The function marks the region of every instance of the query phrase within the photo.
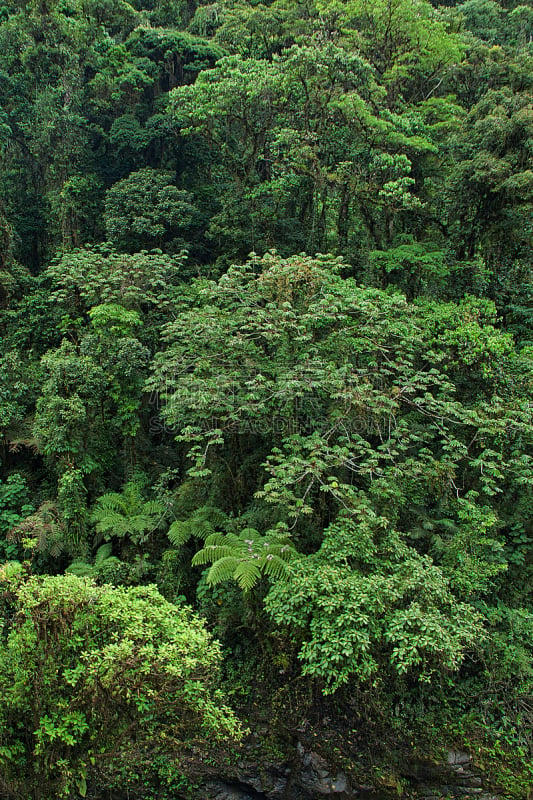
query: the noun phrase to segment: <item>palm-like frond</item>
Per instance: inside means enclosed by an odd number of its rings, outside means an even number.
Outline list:
[[[194,516],[200,519],[208,520],[214,528],[219,528],[226,529],[228,522],[228,517],[222,510],[214,506],[208,506],[206,505],[197,510]]]
[[[78,577],[91,577],[94,573],[94,566],[84,561],[73,561],[65,571],[66,573],[73,574]]]
[[[122,495],[113,492],[105,494],[98,498],[97,505],[94,513],[102,511],[114,511],[118,513],[124,513],[126,510],[126,504]]]
[[[246,528],[238,535],[231,533],[214,533],[207,538],[204,547],[194,556],[192,563],[195,567],[211,563],[212,565],[207,574],[207,582],[212,585],[230,579],[235,580],[243,591],[247,592],[254,588],[263,574],[273,581],[282,580],[288,572],[287,563],[296,552],[286,535],[281,536],[273,533],[272,538],[268,535],[262,536],[254,528]]]
[[[30,549],[34,547],[39,552],[48,554],[54,558],[58,557],[64,552],[69,550],[64,522],[55,503],[48,501],[40,506],[35,512],[18,523],[8,534],[8,539],[24,542],[26,539],[27,545]]]
[[[281,580],[287,576],[289,570],[286,561],[276,555],[270,554],[262,558],[261,568],[268,577],[275,581]]]
[[[214,532],[214,528],[212,524],[209,520],[192,518],[188,523],[188,527],[189,535],[196,538],[205,539]]]
[[[74,574],[79,577],[98,577],[100,569],[104,564],[109,566],[112,562],[120,564],[120,559],[112,555],[112,546],[109,542],[100,546],[97,550],[93,564],[76,558],[66,569],[66,573]]]
[[[9,451],[13,453],[18,453],[24,448],[28,448],[36,455],[39,451],[39,441],[33,434],[33,427],[34,421],[33,417],[29,417],[15,422],[8,426],[5,432],[5,438],[8,444]]]
[[[261,577],[261,571],[257,565],[251,561],[240,561],[237,566],[233,574],[233,577],[243,591],[248,592],[257,584]]]
[[[217,528],[226,529],[228,522],[227,517],[220,509],[209,506],[203,506],[193,513],[194,514],[186,520],[175,520],[170,526],[168,532],[168,536],[171,543],[177,547],[184,545],[192,538],[207,540],[210,536],[214,534]]]
[[[129,537],[137,544],[142,544],[155,529],[160,525],[164,512],[163,504],[155,500],[144,500],[139,485],[132,483],[125,485],[122,493],[111,492],[101,496],[97,501],[91,515],[92,520],[95,524],[97,533],[102,534],[107,538],[112,537],[122,538]]]
[[[212,547],[215,546],[225,546],[229,544],[233,546],[235,545],[235,540],[239,538],[232,534],[226,534],[217,532],[210,535],[206,540],[206,546]]]
[[[258,531],[254,528],[250,527],[245,527],[247,528],[242,529],[239,535],[242,539],[260,540],[262,538]]]
[[[228,557],[235,557],[235,549],[228,545],[206,545],[206,546],[196,553],[191,562],[193,566],[201,566],[210,563],[214,563],[219,560]]]
[[[96,528],[98,532],[104,533],[108,531],[123,527],[125,520],[123,514],[114,509],[109,508],[107,509],[98,509],[93,512],[92,518],[96,523]]]
[[[112,545],[109,543],[105,543],[98,548],[95,558],[95,566],[98,567],[106,559],[111,556],[112,550]]]
[[[164,513],[164,505],[160,502],[155,500],[151,500],[143,503],[142,510],[143,515],[159,517]]]
[[[239,559],[234,556],[227,556],[216,561],[211,567],[207,576],[207,580],[210,585],[215,585],[230,579],[234,577],[235,570],[239,563]]]
[[[188,539],[188,531],[186,525],[183,521],[175,520],[170,526],[167,535],[172,545],[178,547],[186,543]]]

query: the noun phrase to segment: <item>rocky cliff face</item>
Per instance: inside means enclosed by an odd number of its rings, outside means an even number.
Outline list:
[[[289,763],[264,763],[259,766],[249,763],[244,759],[237,763],[234,770],[225,775],[208,777],[203,787],[206,796],[211,800],[325,800],[329,797],[333,800],[385,800],[394,796],[398,797],[398,788],[390,791],[376,786],[358,784],[344,771],[338,769],[321,755],[298,742],[294,759]],[[397,769],[403,779],[405,790],[403,796],[423,800],[503,800],[485,788],[483,775],[475,766],[469,753],[449,750],[446,760],[438,761],[415,759],[407,759]]]

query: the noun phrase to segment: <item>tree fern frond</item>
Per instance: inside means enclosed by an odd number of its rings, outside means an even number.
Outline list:
[[[193,557],[192,566],[202,566],[210,562],[213,564],[208,573],[207,582],[212,584],[233,578],[242,590],[247,592],[254,588],[263,573],[272,580],[281,580],[287,576],[288,570],[287,563],[296,552],[285,533],[274,541],[266,536],[262,536],[256,529],[249,527],[242,530],[240,534],[215,532],[208,536],[203,548]]]
[[[158,517],[162,515],[164,511],[164,507],[163,504],[156,500],[151,500],[143,503],[142,508],[142,514],[152,516]]]
[[[209,585],[215,585],[219,583],[233,578],[236,568],[240,562],[236,557],[231,556],[219,560],[212,565],[208,572],[206,580]]]
[[[207,537],[205,542],[205,546],[224,545],[229,543],[234,544],[231,538],[231,535],[216,532]]]
[[[142,500],[142,487],[138,482],[134,480],[130,480],[124,485],[121,497],[126,501],[135,505],[138,505]]]
[[[280,580],[286,577],[289,571],[286,562],[276,555],[268,554],[261,559],[261,567],[266,575],[276,580]]]
[[[261,577],[261,572],[257,564],[251,561],[240,561],[237,566],[233,574],[234,579],[236,580],[240,588],[245,592],[249,591],[257,584]]]
[[[228,557],[236,557],[234,550],[231,546],[217,545],[209,545],[196,553],[191,562],[192,566],[201,566],[210,563],[214,563],[218,560]]]
[[[255,528],[248,527],[241,530],[239,535],[241,539],[246,539],[255,541],[262,538],[260,534]]]
[[[74,561],[66,568],[65,572],[74,575],[78,577],[88,577],[93,575],[94,571],[93,566],[85,562],[81,561]]]
[[[204,520],[208,520],[214,528],[226,528],[228,521],[227,515],[220,509],[214,506],[204,506],[195,511],[194,517]]]
[[[290,544],[270,544],[269,548],[268,553],[273,555],[281,559],[285,562],[289,562],[296,552],[295,548]]]
[[[39,549],[43,552],[47,551],[52,558],[58,558],[63,552],[65,548],[65,544],[63,537],[52,532],[52,535],[44,538]]]
[[[111,525],[118,520],[122,520],[123,516],[120,512],[115,509],[98,509],[93,512],[92,517],[93,520],[97,525],[106,524],[109,520]]]
[[[195,519],[193,516],[187,523],[191,535],[197,538],[206,540],[208,536],[214,532],[214,528],[210,521],[205,519]]]
[[[177,547],[186,543],[191,536],[189,528],[185,522],[176,520],[170,525],[167,535],[172,544]]]
[[[107,510],[96,516],[96,514],[93,518],[96,522],[96,528],[98,532],[105,532],[123,527],[124,523],[124,519],[123,515],[116,511],[112,510]]]
[[[168,532],[168,536],[172,544],[177,547],[183,545],[192,537],[199,539],[206,540],[215,533],[217,528],[226,528],[228,523],[227,515],[218,508],[210,506],[203,506],[198,509],[186,520],[175,520],[170,526]]]
[[[119,510],[124,511],[124,498],[118,493],[114,492],[105,494],[98,498],[96,506],[93,513],[99,513],[104,510],[115,511]]]
[[[98,549],[96,553],[95,560],[95,566],[98,566],[106,559],[111,556],[112,551],[112,547],[111,543],[102,544]]]
[[[148,537],[155,529],[163,517],[164,507],[162,503],[156,500],[144,500],[142,493],[142,487],[134,482],[130,482],[125,485],[121,494],[114,492],[102,495],[97,501],[92,511],[91,518],[96,527],[97,533],[104,534],[106,538],[114,537],[123,538],[130,537],[132,541],[138,545],[144,543]]]
[[[127,527],[131,532],[144,533],[151,532],[157,524],[157,518],[143,515],[137,515],[130,518],[127,522]]]

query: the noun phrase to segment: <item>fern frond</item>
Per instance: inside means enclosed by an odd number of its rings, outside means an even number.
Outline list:
[[[175,520],[170,526],[167,535],[171,543],[176,547],[183,545],[188,541],[191,535],[188,525],[184,521]]]
[[[240,561],[237,566],[233,574],[234,579],[236,580],[239,586],[243,591],[248,592],[257,584],[261,577],[261,572],[257,564],[251,561]]]
[[[286,562],[290,561],[296,552],[295,548],[290,544],[271,544],[268,552],[273,555],[281,559]]]
[[[96,527],[97,531],[102,532],[121,526],[124,522],[124,518],[122,514],[114,510],[109,509],[98,513],[94,512],[93,519],[96,523]]]
[[[286,562],[276,555],[269,553],[261,559],[261,567],[266,575],[275,580],[280,580],[288,576],[288,568]]]
[[[88,577],[93,575],[94,571],[93,566],[85,562],[81,561],[74,561],[66,568],[65,572],[74,575],[78,577]]]
[[[214,532],[214,528],[209,520],[197,519],[193,517],[188,522],[188,526],[192,536],[204,540]]]
[[[105,494],[98,498],[96,507],[93,513],[98,513],[104,510],[115,511],[121,510],[123,513],[125,510],[125,505],[123,497],[118,493],[114,492]]]
[[[248,527],[241,530],[239,535],[241,539],[246,539],[255,541],[257,540],[261,540],[262,538],[260,534],[255,528]]]
[[[22,420],[15,422],[8,426],[4,433],[5,438],[8,444],[9,451],[13,453],[19,453],[23,447],[31,449],[34,454],[40,453],[40,443],[39,438],[33,435],[34,417],[30,416]]]
[[[42,552],[46,552],[53,558],[58,558],[67,548],[63,531],[53,527],[49,531],[40,537],[38,549]]]
[[[227,515],[219,509],[213,506],[203,506],[198,509],[186,520],[175,520],[170,526],[168,532],[168,536],[172,544],[177,547],[183,545],[192,537],[203,540],[206,540],[215,533],[217,528],[227,529],[228,521]]]
[[[177,520],[172,523],[167,534],[171,542],[175,546],[179,546],[184,544],[192,537],[205,540],[214,533],[214,528],[208,520],[196,519],[194,517],[186,521],[181,521]]]
[[[146,501],[142,506],[142,514],[145,515],[158,517],[162,515],[164,511],[164,507],[163,504],[156,500],[152,500],[150,501]]]
[[[214,563],[218,560],[228,557],[232,557],[236,558],[233,548],[227,545],[208,545],[196,553],[191,562],[192,566],[201,566],[210,563]]]
[[[206,538],[204,546],[192,559],[192,566],[202,566],[212,563],[207,575],[207,582],[211,585],[233,578],[244,592],[248,592],[258,583],[263,572],[272,581],[280,580],[286,577],[288,572],[287,563],[296,552],[285,531],[272,532],[272,537],[262,536],[255,528],[247,527],[238,534],[231,532],[224,533],[213,532]],[[182,524],[188,528],[187,523]]]
[[[97,550],[94,563],[96,568],[104,561],[111,556],[112,550],[112,543],[107,543],[100,546]]]
[[[135,481],[130,480],[124,485],[122,494],[120,496],[123,502],[130,506],[138,506],[142,501],[142,487]]]
[[[129,519],[126,524],[128,530],[133,533],[135,532],[140,533],[148,533],[153,530],[157,523],[157,519],[148,516],[140,515],[136,515]]]
[[[228,541],[231,541],[231,536],[223,533],[218,532],[214,532],[208,537],[205,542],[205,546],[219,545],[223,545],[228,543]]]
[[[209,570],[206,578],[208,585],[215,585],[219,583],[233,578],[236,568],[240,562],[236,557],[231,556],[218,560]]]
[[[226,528],[228,523],[228,517],[222,510],[214,506],[203,506],[197,510],[193,516],[198,519],[204,520],[208,520],[214,528]]]

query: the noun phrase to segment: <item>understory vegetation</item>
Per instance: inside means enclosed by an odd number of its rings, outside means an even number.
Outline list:
[[[0,797],[13,800],[89,797],[165,800],[200,797],[201,765],[215,769],[246,750],[248,732],[261,729],[264,748],[256,757],[287,761],[302,730],[322,740],[325,754],[362,783],[409,796],[395,765],[407,754],[439,758],[451,746],[469,751],[501,797],[527,800],[533,785],[533,11],[531,0],[271,0],[0,0]]]

